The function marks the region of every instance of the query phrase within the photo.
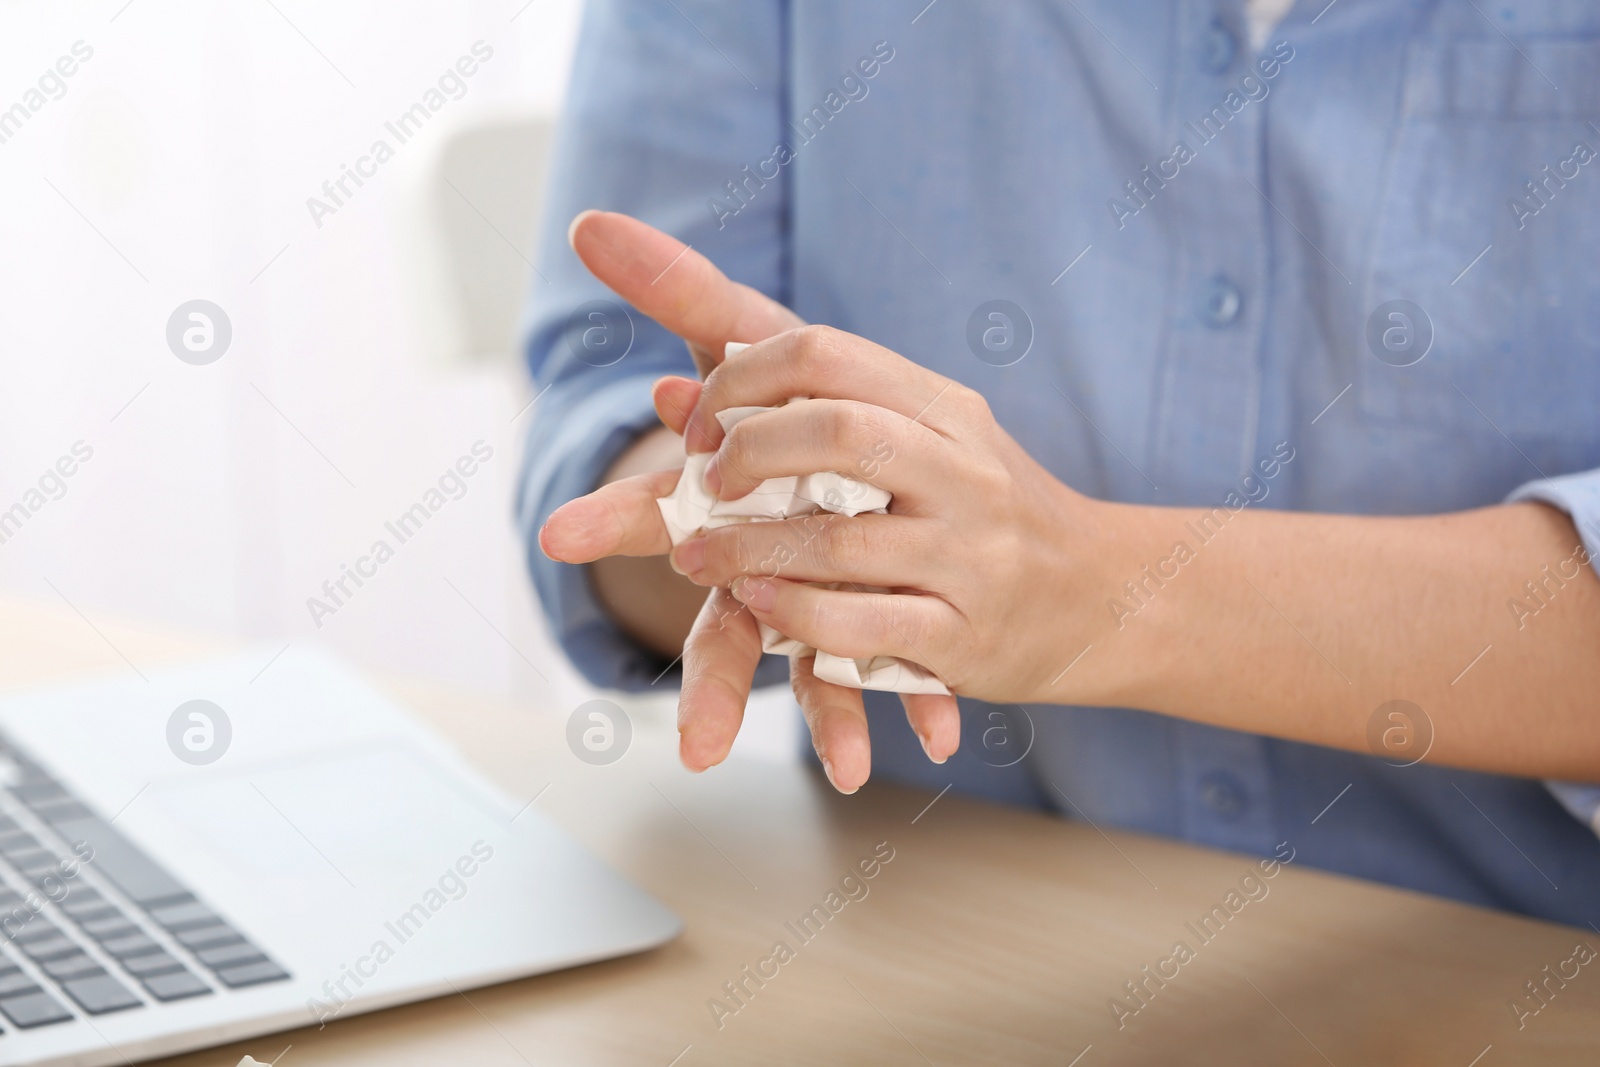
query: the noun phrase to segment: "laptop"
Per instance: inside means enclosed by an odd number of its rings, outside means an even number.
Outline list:
[[[466,764],[445,741],[324,653],[291,648],[273,662],[270,649],[197,665],[0,697],[0,1065],[111,1065],[187,1051],[647,949],[675,937],[682,925],[666,908],[584,852],[524,797],[505,796]]]

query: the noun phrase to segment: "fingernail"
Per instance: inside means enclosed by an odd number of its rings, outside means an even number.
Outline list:
[[[714,498],[718,496],[722,487],[722,479],[719,468],[720,452],[711,458],[704,472],[703,479],[704,485],[707,491]]]
[[[705,537],[695,537],[683,542],[674,548],[668,557],[675,572],[694,580],[704,568],[706,543]]]
[[[926,754],[931,761],[936,764],[941,764],[945,763],[948,757],[935,757],[931,749],[931,737],[918,731],[917,735]]]
[[[572,246],[576,229],[581,221],[590,214],[595,213],[595,209],[589,209],[581,212],[573,218],[569,225],[567,236],[569,247]]]
[[[586,520],[586,508],[579,506],[581,498],[563,505],[553,512],[539,532],[538,541],[542,550],[553,559],[564,559],[584,541],[590,532],[590,525]]]
[[[822,757],[821,762],[826,775],[830,783],[840,794],[848,795],[852,794],[857,791],[855,789],[845,790],[840,788],[834,777],[833,769],[831,763],[826,757]]]
[[[701,765],[690,760],[689,755],[690,746],[687,728],[680,723],[678,728],[680,756],[680,764],[691,773],[698,774],[702,773],[707,769],[707,765]]]
[[[753,610],[763,612],[770,612],[775,604],[776,589],[770,581],[756,577],[742,576],[733,582],[730,590],[735,598]]]

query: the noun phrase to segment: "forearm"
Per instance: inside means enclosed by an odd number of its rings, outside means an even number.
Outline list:
[[[588,565],[589,576],[597,599],[624,632],[653,652],[672,658],[677,657],[708,591],[674,572],[664,556],[618,556],[605,557]],[[682,439],[663,427],[642,435],[607,471],[601,483],[606,484],[637,474],[669,469],[682,464],[683,452]]]
[[[1434,517],[1368,518],[1246,510],[1201,524],[1206,511],[1109,506],[1119,536],[1121,567],[1092,609],[1103,613],[1077,674],[1103,699],[1227,727],[1359,751],[1369,750],[1368,722],[1381,704],[1401,698],[1419,706],[1434,728],[1430,762],[1538,777],[1600,781],[1600,585],[1568,517],[1541,504],[1518,504]]]

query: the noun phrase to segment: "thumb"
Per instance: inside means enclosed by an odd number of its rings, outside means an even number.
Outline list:
[[[701,381],[677,376],[666,376],[654,383],[652,397],[656,413],[664,425],[676,435],[684,435],[690,416],[698,402],[702,386]]]
[[[623,214],[590,210],[577,215],[569,227],[568,240],[578,257],[596,277],[634,307],[686,341],[701,363],[709,355],[713,364],[720,361],[724,345],[730,341],[753,343],[805,324],[793,311],[751,287],[731,281],[708,259],[680,241],[636,219]]]

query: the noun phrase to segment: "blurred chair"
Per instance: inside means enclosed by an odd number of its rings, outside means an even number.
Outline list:
[[[415,233],[409,236],[412,307],[425,349],[436,362],[459,369],[501,364],[518,356],[522,318],[532,280],[554,118],[543,114],[502,114],[473,120],[450,132],[423,171],[421,187],[409,198],[417,209]]]

